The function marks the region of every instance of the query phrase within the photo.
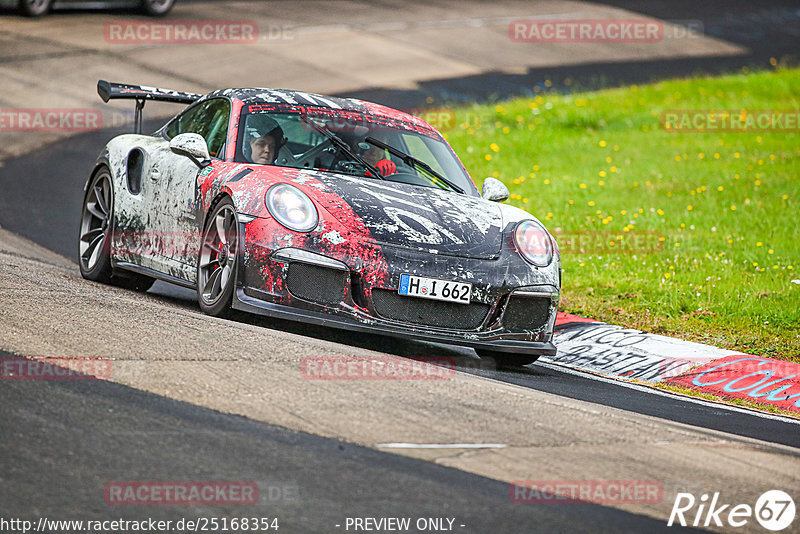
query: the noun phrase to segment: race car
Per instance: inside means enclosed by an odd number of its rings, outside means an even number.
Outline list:
[[[139,8],[145,13],[152,16],[162,16],[167,14],[172,8],[175,0],[0,0],[0,7],[17,7],[23,14],[33,17],[39,17],[48,13],[54,5],[61,7],[82,7],[87,6],[95,8],[99,6],[106,7],[130,7]]]
[[[201,310],[216,317],[237,310],[349,330],[472,347],[502,365],[524,365],[556,352],[552,339],[561,283],[560,255],[554,238],[536,218],[523,210],[502,203],[510,194],[504,183],[487,177],[480,192],[451,147],[434,127],[416,116],[370,102],[280,89],[221,89],[205,95],[100,81],[97,89],[103,101],[124,98],[136,100],[136,133],[116,136],[103,149],[85,186],[79,237],[80,272],[86,279],[146,290],[157,279],[195,289]],[[155,133],[141,134],[142,109],[148,100],[189,104]]]

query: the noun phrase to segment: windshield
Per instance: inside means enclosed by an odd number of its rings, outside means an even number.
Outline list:
[[[449,146],[435,131],[421,129],[412,124],[381,116],[318,107],[313,111],[299,106],[254,105],[243,112],[240,122],[236,161],[266,165],[320,170],[455,191],[476,194],[476,188]]]

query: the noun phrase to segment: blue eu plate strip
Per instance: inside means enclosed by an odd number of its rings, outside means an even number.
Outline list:
[[[402,274],[400,281],[400,286],[397,292],[402,295],[407,295],[408,293],[410,277],[408,274]]]

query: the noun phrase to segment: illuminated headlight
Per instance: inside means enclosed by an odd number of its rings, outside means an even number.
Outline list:
[[[552,261],[554,248],[552,240],[546,229],[534,220],[526,220],[519,223],[516,228],[514,235],[515,243],[519,252],[526,260],[534,265],[541,267],[547,267]]]
[[[318,213],[313,203],[307,195],[292,185],[282,183],[274,185],[267,191],[265,199],[266,205],[271,215],[281,224],[289,229],[300,232],[308,232],[316,228],[318,221]]]

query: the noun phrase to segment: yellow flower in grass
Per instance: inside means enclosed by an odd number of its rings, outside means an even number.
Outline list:
[[[591,208],[591,206],[595,206],[595,201],[589,201],[588,204]]]
[[[666,279],[668,279],[673,275],[669,272],[667,272],[663,274],[663,277]]]
[[[688,205],[687,207],[687,211],[691,211],[693,210],[693,206],[692,205]]]
[[[500,148],[496,143],[492,143],[491,145],[490,143],[490,149],[495,152],[499,152]]]
[[[601,140],[599,143],[600,148],[601,147],[603,147],[607,146],[607,144],[605,140]]]

